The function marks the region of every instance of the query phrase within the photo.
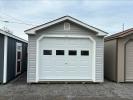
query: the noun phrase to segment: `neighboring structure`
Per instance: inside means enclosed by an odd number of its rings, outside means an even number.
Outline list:
[[[105,64],[105,77],[108,79],[113,80],[111,81],[122,82],[130,82],[132,81],[133,83],[133,28],[126,30],[122,32],[115,34],[105,38],[105,62],[104,60]]]
[[[28,77],[27,82],[29,83],[51,81],[84,81],[99,82],[103,82],[103,63],[104,41],[104,37],[106,34],[106,32],[88,25],[76,19],[69,16],[65,16],[60,18],[42,25],[26,30],[25,33],[28,34],[29,41],[28,54],[28,72],[27,70]]]
[[[27,41],[24,40],[18,37],[17,37],[10,33],[2,30],[0,28],[0,83],[6,83],[11,80],[15,78],[17,76],[23,72],[27,69]]]

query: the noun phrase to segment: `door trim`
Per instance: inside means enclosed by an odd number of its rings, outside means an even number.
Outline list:
[[[70,35],[43,35],[39,37],[36,41],[36,82],[39,82],[39,41],[45,37],[49,37],[54,38],[59,37],[60,38],[64,37],[65,38],[82,38],[80,39],[85,38],[89,38],[93,43],[93,49],[92,52],[93,50],[92,55],[92,81],[95,82],[96,82],[96,77],[95,79],[96,70],[95,72],[96,68],[95,64],[96,62],[96,42],[92,37],[88,35],[89,36],[83,36],[79,35],[78,37],[78,35],[74,36]]]
[[[22,67],[21,69],[22,66],[22,43],[17,42],[16,45],[16,76],[21,73]],[[20,70],[21,71],[17,72],[17,64],[18,60],[20,63]],[[17,59],[18,53],[19,52],[21,52],[20,59],[20,60]],[[21,48],[19,50],[18,47],[19,45]]]

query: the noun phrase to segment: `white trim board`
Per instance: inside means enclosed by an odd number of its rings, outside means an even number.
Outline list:
[[[4,61],[3,74],[3,83],[6,83],[7,81],[7,59],[8,45],[8,37],[6,36],[4,36]]]
[[[52,82],[56,81],[54,82],[59,81],[61,82],[66,81],[77,82],[82,81],[86,81],[84,82],[88,81],[89,82],[94,80],[90,79],[44,79],[46,80],[42,79],[44,80],[40,79],[39,78],[39,82],[45,82],[43,81],[47,82],[45,81]]]

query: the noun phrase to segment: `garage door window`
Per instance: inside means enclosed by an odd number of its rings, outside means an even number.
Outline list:
[[[69,55],[77,55],[77,51],[75,50],[69,50]]]
[[[56,55],[64,55],[64,50],[56,50]]]
[[[81,56],[89,56],[89,51],[85,50],[81,50]]]
[[[52,50],[43,50],[43,55],[52,55]]]

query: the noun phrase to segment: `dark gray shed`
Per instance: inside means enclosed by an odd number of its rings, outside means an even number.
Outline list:
[[[27,45],[28,47],[27,41],[16,36],[10,33],[11,32],[4,31],[0,29],[0,83],[6,83],[11,80],[13,79],[19,75],[27,69]]]

